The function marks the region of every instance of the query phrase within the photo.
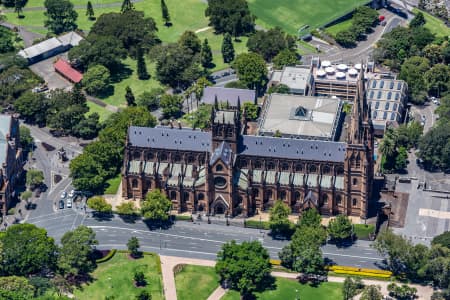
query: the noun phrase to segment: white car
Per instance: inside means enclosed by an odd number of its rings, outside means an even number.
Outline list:
[[[71,208],[72,206],[72,200],[70,199],[68,199],[67,202],[66,206],[67,204],[67,208]]]
[[[69,193],[68,195],[69,197],[73,197],[75,193],[76,192],[72,189]]]
[[[65,199],[67,196],[67,194],[64,190],[61,195],[61,199]]]

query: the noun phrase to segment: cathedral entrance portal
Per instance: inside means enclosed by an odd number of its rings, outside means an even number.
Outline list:
[[[224,214],[228,212],[228,208],[229,208],[228,204],[225,200],[221,195],[218,195],[217,197],[212,204],[211,209],[214,215],[219,214]]]

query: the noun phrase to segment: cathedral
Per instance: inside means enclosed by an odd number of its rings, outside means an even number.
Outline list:
[[[181,212],[216,214],[245,217],[269,210],[276,200],[281,200],[289,206],[293,213],[300,213],[306,209],[314,207],[324,215],[342,214],[366,218],[371,197],[373,177],[373,153],[374,149],[373,128],[370,118],[370,110],[366,98],[363,72],[360,72],[356,97],[346,125],[345,137],[338,140],[324,140],[312,138],[286,137],[248,134],[248,127],[245,116],[245,110],[241,115],[239,103],[236,109],[212,109],[211,124],[209,131],[181,127],[178,123],[154,128],[130,126],[128,131],[122,175],[122,189],[123,197],[137,200],[145,198],[147,192],[153,189],[162,189],[172,202],[172,209]]]

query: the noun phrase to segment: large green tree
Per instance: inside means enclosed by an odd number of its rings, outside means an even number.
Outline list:
[[[259,91],[264,87],[267,82],[267,76],[268,72],[265,61],[259,54],[255,53],[244,53],[237,56],[233,65],[237,72],[240,81],[247,85],[249,88],[253,88]]]
[[[194,32],[187,30],[181,36],[178,41],[178,44],[182,47],[186,49],[190,50],[193,55],[200,53],[202,48],[201,42],[197,35]]]
[[[141,205],[141,212],[144,218],[148,220],[157,221],[167,221],[169,217],[169,211],[172,205],[172,203],[167,197],[161,190],[155,189],[148,193],[147,194],[145,199]]]
[[[424,74],[424,80],[425,78],[427,88],[430,94],[440,97],[442,93],[448,91],[450,87],[450,67],[444,64],[436,64],[429,70]]]
[[[110,87],[110,72],[105,66],[101,65],[95,65],[88,68],[87,72],[83,75],[83,85],[87,93],[91,95],[100,95],[106,92]]]
[[[106,198],[104,198],[100,196],[95,196],[93,197],[88,199],[87,202],[88,207],[100,213],[106,213],[108,214],[112,212],[112,208],[111,204],[107,203],[105,199]]]
[[[365,287],[362,294],[361,295],[360,299],[363,300],[379,300],[383,299],[383,296],[380,290],[380,287],[375,285],[370,285]]]
[[[23,10],[23,9],[27,3],[29,1],[27,0],[15,0],[14,9],[14,10],[18,15],[18,17],[20,17]]]
[[[225,63],[229,63],[233,61],[235,56],[235,52],[231,36],[229,33],[225,33],[224,36],[221,49],[223,60]]]
[[[439,169],[446,170],[450,168],[450,124],[447,122],[439,122],[438,125],[432,128],[420,139],[419,144],[419,156],[424,162],[425,167],[428,169]]]
[[[182,112],[182,104],[183,100],[180,96],[176,95],[163,94],[161,98],[160,103],[164,117],[167,118],[178,118],[181,116]]]
[[[430,61],[426,58],[417,56],[413,56],[405,61],[401,66],[401,70],[399,74],[399,78],[405,80],[408,84],[408,91],[410,95],[410,99],[413,103],[420,104],[424,103],[425,99],[423,96],[424,92],[426,89],[426,83],[424,78],[424,74],[430,69]]]
[[[251,13],[246,0],[209,0],[207,10],[206,8],[205,14],[209,19],[209,25],[214,27],[215,31],[218,33],[228,33],[234,35],[235,37],[250,33],[254,31],[255,23],[254,24],[255,18]]]
[[[30,123],[34,123],[40,125],[45,125],[46,121],[47,102],[43,94],[33,93],[30,91],[23,94],[15,101],[14,106],[17,112],[19,112],[21,116],[26,122]]]
[[[291,211],[288,205],[287,205],[280,200],[277,200],[273,206],[270,210],[270,219],[269,217],[271,233],[273,236],[282,235],[289,235],[292,227],[292,223],[290,222],[288,218]]]
[[[35,290],[34,286],[30,284],[28,279],[24,277],[14,276],[5,276],[0,278],[0,299],[22,300],[33,299],[35,295]]]
[[[331,238],[332,239],[338,241],[342,241],[347,239],[351,237],[352,231],[352,223],[350,219],[346,216],[344,215],[338,215],[338,216],[330,221],[327,229],[328,233]]]
[[[256,290],[262,290],[267,288],[272,281],[270,273],[271,269],[269,253],[258,241],[248,242],[245,241],[241,244],[237,244],[234,240],[223,245],[220,252],[219,250],[217,262],[215,268],[222,282],[228,282],[231,289],[239,291],[242,299],[251,299],[252,293]]]
[[[145,107],[150,111],[158,110],[161,97],[164,93],[164,89],[160,88],[154,88],[144,92],[140,95],[137,98],[137,104],[141,106]]]
[[[29,169],[26,174],[26,182],[27,186],[33,189],[37,186],[40,185],[44,182],[44,175],[42,171],[37,169]]]
[[[275,69],[282,69],[286,66],[294,66],[300,63],[299,57],[297,53],[296,52],[289,49],[285,49],[281,51],[273,58],[273,60],[272,61]]]
[[[138,79],[143,80],[147,80],[151,77],[150,76],[148,73],[143,51],[140,47],[137,51],[137,71]]]
[[[31,151],[34,145],[34,140],[31,134],[31,132],[29,128],[22,125],[19,127],[20,139],[20,145],[25,152],[27,152]]]
[[[75,230],[66,232],[61,239],[61,245],[58,250],[58,258],[57,263],[59,271],[67,278],[80,276],[81,275],[85,275],[92,271],[95,267],[94,246],[98,244],[95,233],[91,228],[84,226],[78,226]]]
[[[25,276],[43,272],[54,270],[56,257],[56,246],[53,238],[47,236],[45,229],[39,228],[32,224],[20,224],[12,225],[7,228],[6,233],[0,236],[0,242],[2,246],[2,263],[0,269],[4,275],[10,275]]]
[[[210,68],[214,65],[212,64],[213,60],[213,57],[212,52],[207,39],[205,39],[202,45],[200,56],[200,61],[203,67],[206,68]]]
[[[290,36],[285,34],[279,27],[271,29],[267,31],[257,31],[254,35],[250,36],[247,42],[247,46],[250,51],[260,54],[265,60],[269,62],[279,53],[283,50],[292,50],[295,46],[295,39]]]
[[[134,8],[133,4],[131,0],[123,0],[121,8],[121,13],[125,13],[133,10]]]
[[[68,31],[75,30],[77,27],[76,21],[79,14],[74,10],[73,4],[68,0],[45,0],[44,5],[46,9],[45,16],[48,18],[45,22],[45,26],[49,28],[53,32],[56,34],[60,34]]]

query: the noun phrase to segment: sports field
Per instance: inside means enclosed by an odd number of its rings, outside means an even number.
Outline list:
[[[310,25],[309,30],[319,27],[341,16],[355,8],[369,2],[368,0],[279,0],[275,1],[271,0],[249,0],[250,9],[257,17],[256,24],[266,28],[278,26],[291,34],[297,34],[298,29],[305,25]]]

